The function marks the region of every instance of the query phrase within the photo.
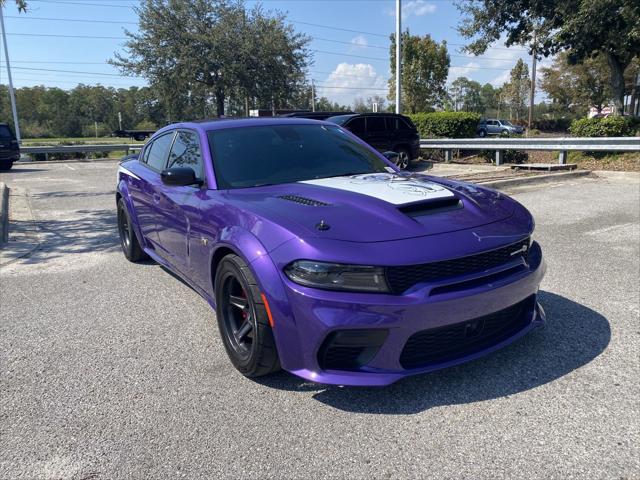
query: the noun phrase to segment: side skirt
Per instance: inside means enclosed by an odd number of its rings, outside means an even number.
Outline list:
[[[191,288],[203,298],[211,307],[215,311],[216,308],[214,299],[211,298],[205,291],[195,284],[179,270],[175,268],[168,262],[163,258],[158,255],[153,249],[148,248],[144,248],[145,253],[158,264],[166,268],[181,279]]]

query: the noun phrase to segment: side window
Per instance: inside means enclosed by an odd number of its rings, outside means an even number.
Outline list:
[[[167,168],[176,167],[189,167],[193,169],[197,178],[204,179],[203,168],[203,162],[198,137],[196,133],[191,131],[179,131],[177,135],[169,156]]]
[[[365,132],[365,121],[364,117],[359,117],[350,121],[346,126],[346,128],[356,135],[361,134]]]
[[[153,169],[159,171],[163,170],[165,166],[169,150],[174,136],[172,132],[161,136],[154,140],[149,149],[149,154],[145,153],[145,159],[147,164]]]
[[[406,119],[401,117],[397,119],[399,125],[399,129],[404,130],[416,130],[414,126]]]
[[[386,130],[385,125],[385,121],[384,117],[372,116],[367,117],[367,132],[383,132]]]

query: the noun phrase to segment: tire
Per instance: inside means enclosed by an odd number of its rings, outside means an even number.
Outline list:
[[[270,374],[280,369],[278,354],[266,309],[261,297],[260,290],[252,273],[243,259],[236,255],[230,253],[220,261],[215,277],[216,317],[225,349],[233,365],[239,372],[248,377],[256,377]]]
[[[143,141],[148,137],[144,134],[135,134],[134,136],[134,140],[139,141]]]
[[[131,262],[138,262],[149,258],[140,245],[136,234],[133,228],[130,216],[125,202],[123,198],[119,198],[117,205],[117,219],[120,242],[125,257]]]
[[[10,170],[13,166],[13,161],[0,161],[0,170]]]
[[[411,163],[411,156],[410,151],[404,147],[400,147],[393,150],[398,154],[398,159],[396,162],[396,166],[401,170],[405,170],[410,167]]]
[[[487,136],[487,131],[483,129],[482,129],[478,132],[478,136],[481,138],[483,138]]]
[[[509,130],[502,130],[500,134],[501,137],[510,137],[510,133]]]

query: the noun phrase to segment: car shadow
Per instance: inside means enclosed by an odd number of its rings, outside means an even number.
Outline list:
[[[548,323],[546,328],[535,330],[519,341],[499,351],[472,362],[436,372],[410,377],[384,388],[349,388],[314,384],[284,372],[257,380],[262,384],[274,388],[296,391],[314,391],[313,399],[340,410],[357,413],[386,414],[414,414],[438,406],[470,403],[508,396],[547,384],[589,363],[606,349],[610,341],[611,334],[609,322],[600,313],[567,298],[550,292],[540,292],[540,301],[546,311]]]

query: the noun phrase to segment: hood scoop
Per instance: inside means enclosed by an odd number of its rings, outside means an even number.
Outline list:
[[[414,203],[399,207],[398,210],[410,217],[417,217],[452,211],[463,208],[463,202],[457,198],[453,197],[454,198],[444,198],[432,200],[433,201]]]
[[[306,197],[295,195],[283,195],[278,197],[278,198],[300,204],[302,205],[319,207],[324,206],[329,206],[330,204],[318,200],[312,199]]]

